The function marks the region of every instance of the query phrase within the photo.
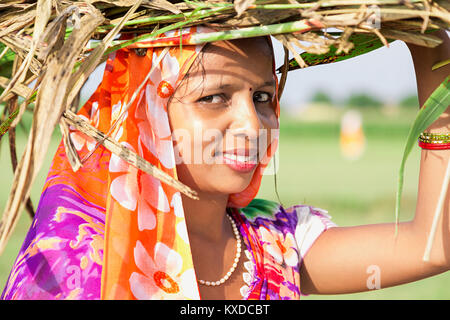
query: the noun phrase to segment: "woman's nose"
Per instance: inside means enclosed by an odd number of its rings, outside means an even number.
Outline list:
[[[233,109],[233,121],[230,128],[235,135],[240,135],[248,137],[250,140],[258,138],[259,132],[263,126],[261,121],[260,116],[257,111],[253,99],[253,95],[248,94],[244,97],[237,98]]]

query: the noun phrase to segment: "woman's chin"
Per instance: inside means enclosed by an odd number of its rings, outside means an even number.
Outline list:
[[[236,170],[224,164],[214,164],[214,167],[202,167],[204,168],[197,167],[177,166],[178,177],[180,181],[190,186],[199,192],[210,193],[233,194],[241,192],[248,187],[252,179],[256,169],[256,167],[251,170],[246,170],[242,171]]]
[[[241,192],[245,190],[249,185],[251,181],[253,175],[250,173],[246,174],[232,174],[230,175],[217,177],[216,181],[217,181],[219,185],[216,185],[216,189],[221,191],[222,193],[233,194]]]

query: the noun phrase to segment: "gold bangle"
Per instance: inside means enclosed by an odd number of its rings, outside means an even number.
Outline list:
[[[419,138],[424,140],[435,141],[446,141],[450,140],[450,133],[440,133],[436,134],[430,133],[422,132]]]
[[[441,144],[450,143],[450,140],[441,140],[437,141],[422,139],[419,138],[419,141],[426,143],[435,144]]]

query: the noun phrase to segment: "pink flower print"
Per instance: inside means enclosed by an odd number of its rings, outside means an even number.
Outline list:
[[[191,299],[200,299],[196,290],[195,278],[195,274],[192,268],[181,273],[183,261],[181,256],[176,252],[163,243],[159,242],[155,245],[153,258],[151,258],[140,241],[138,241],[134,250],[134,257],[137,266],[143,274],[137,272],[133,272],[129,280],[131,290],[133,294],[137,299],[143,300],[156,299],[154,300],[171,299],[175,299],[187,297]]]
[[[295,238],[291,233],[287,233],[284,235],[280,232],[274,230],[270,230],[265,227],[261,227],[260,231],[262,240],[264,243],[265,250],[280,264],[284,262],[290,266],[298,266],[299,261],[297,251],[295,250],[296,246]]]

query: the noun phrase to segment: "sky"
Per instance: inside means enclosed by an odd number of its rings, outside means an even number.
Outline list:
[[[286,88],[280,101],[281,107],[292,109],[305,107],[316,91],[321,90],[329,94],[334,101],[339,101],[346,98],[353,92],[365,92],[375,96],[380,100],[386,103],[394,103],[408,95],[417,93],[416,83],[413,64],[409,50],[403,41],[398,40],[389,44],[389,48],[383,47],[349,60],[295,70],[288,73]],[[92,74],[82,90],[82,100],[87,99],[100,82],[104,67],[104,63]],[[283,64],[284,52],[281,43],[272,38],[275,54],[277,68]]]
[[[341,100],[349,96],[353,92],[366,92],[387,103],[394,103],[407,95],[417,94],[416,80],[411,56],[408,48],[404,42],[398,40],[389,44],[389,48],[382,47],[366,54],[350,59],[325,65],[313,66],[289,72],[285,90],[279,104],[289,107],[300,107],[308,102],[316,91],[321,90],[327,93],[335,100]],[[275,39],[274,46],[277,68],[282,65],[284,54],[282,45]]]

